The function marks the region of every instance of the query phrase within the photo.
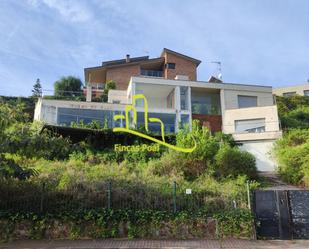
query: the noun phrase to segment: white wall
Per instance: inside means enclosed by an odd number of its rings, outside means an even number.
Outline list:
[[[274,104],[272,93],[271,91],[269,92],[246,91],[232,90],[226,90],[225,88],[224,93],[225,109],[235,109],[239,108],[238,105],[238,95],[253,96],[257,96],[257,105],[262,107],[263,106],[270,106]]]
[[[58,107],[69,108],[86,109],[103,110],[120,111],[124,111],[125,109],[125,105],[119,104],[104,103],[94,102],[69,101],[63,100],[54,100],[40,99],[36,104],[34,118],[34,120],[42,121],[49,124],[57,124],[57,113]]]
[[[265,139],[265,137],[270,136],[269,139],[277,138],[281,136],[281,133],[279,125],[279,121],[277,111],[277,106],[273,105],[274,106],[255,107],[236,109],[225,110],[223,114],[224,115],[223,124],[223,132],[229,134],[233,134],[235,140],[251,140],[255,138],[260,139]],[[265,117],[265,133],[235,133],[235,120],[261,119]]]
[[[108,95],[108,103],[113,103],[113,101],[119,101],[119,103],[124,104],[128,104],[129,102],[128,96],[127,95],[127,91],[117,90],[109,90]]]
[[[239,146],[241,150],[249,152],[255,156],[256,160],[256,164],[258,171],[275,171],[277,167],[277,165],[274,159],[271,154],[274,143],[274,140],[265,140],[261,141],[251,141],[243,142],[242,146]]]
[[[279,88],[275,88],[273,89],[273,93],[279,96],[282,96],[284,92],[285,93],[290,92],[294,92],[299,95],[304,95],[304,90],[309,90],[309,83],[306,83],[306,84],[291,86],[283,87]]]

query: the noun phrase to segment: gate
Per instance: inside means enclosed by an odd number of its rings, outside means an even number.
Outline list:
[[[255,216],[255,223],[257,235],[257,238],[262,239],[309,239],[309,190],[257,190],[253,192],[253,209]]]

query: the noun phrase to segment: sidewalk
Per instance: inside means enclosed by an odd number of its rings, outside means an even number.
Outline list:
[[[228,248],[235,249],[287,249],[291,248],[298,249],[302,249],[309,248],[309,241],[300,240],[296,241],[255,241],[243,240],[227,239],[222,241],[214,240],[143,240],[109,239],[104,240],[77,240],[73,241],[67,240],[56,240],[51,241],[45,240],[34,240],[18,241],[2,244],[0,244],[0,249],[73,249],[93,249],[106,248],[110,249],[121,248],[141,248],[145,249],[158,248],[175,249],[196,248],[219,249]]]

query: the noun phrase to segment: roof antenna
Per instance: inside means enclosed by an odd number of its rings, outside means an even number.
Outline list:
[[[222,80],[222,66],[221,68],[222,65],[220,61],[212,61],[209,63],[217,64],[217,69],[218,73],[217,78],[221,80]]]

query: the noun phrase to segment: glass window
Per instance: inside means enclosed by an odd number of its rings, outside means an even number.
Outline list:
[[[175,93],[174,89],[168,94],[167,99],[167,108],[175,108],[174,101],[175,95],[174,97]]]
[[[216,115],[220,115],[221,113],[220,99],[220,95],[216,93],[196,92],[192,92],[191,97],[191,105],[192,113],[195,114]]]
[[[287,92],[283,93],[284,98],[285,97],[287,97],[291,96],[296,95],[296,92]]]
[[[175,63],[167,63],[166,66],[167,69],[175,69],[176,66]]]
[[[304,96],[309,96],[309,90],[304,90]]]
[[[180,87],[180,91],[181,105],[181,110],[188,110],[188,87]]]
[[[148,113],[148,118],[158,118],[163,122],[164,126],[164,130],[166,134],[169,133],[173,133],[175,132],[175,128],[176,116],[175,114],[152,113]],[[150,131],[154,133],[161,134],[161,124],[157,122],[148,122],[148,126]],[[137,128],[143,129],[144,125],[145,125],[144,120],[144,112],[138,112],[137,115]]]
[[[183,127],[189,126],[189,120],[190,122],[189,117],[189,115],[185,114],[182,114],[181,117],[180,128],[185,128]]]
[[[117,120],[112,119],[113,123],[113,127],[124,127],[125,120],[121,119],[117,119]],[[113,116],[118,115],[125,115],[125,113],[121,111],[114,111],[113,114]]]
[[[143,107],[144,105],[144,100],[142,99],[137,99],[135,103],[137,107]],[[135,94],[135,95],[140,94],[144,94],[144,91],[139,89],[136,89]]]
[[[261,119],[257,119],[241,120],[235,120],[235,132],[238,133],[256,133],[265,132],[265,118]]]
[[[250,96],[238,95],[238,107],[240,108],[257,107],[257,96]]]
[[[112,128],[113,117],[113,113],[111,111],[107,110],[97,110],[89,109],[67,108],[58,108],[58,124],[63,125],[71,125],[72,122],[88,124],[94,121],[100,122],[101,125],[105,127]]]

